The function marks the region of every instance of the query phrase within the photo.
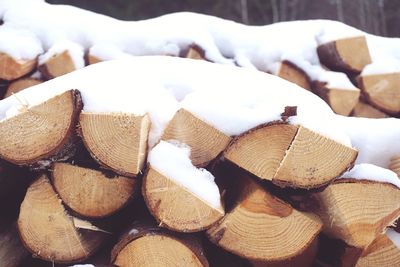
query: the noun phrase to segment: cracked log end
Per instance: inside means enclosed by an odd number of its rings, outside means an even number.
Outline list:
[[[338,143],[319,134],[309,130],[305,127],[286,124],[271,124],[258,127],[245,133],[234,140],[227,149],[224,154],[225,158],[240,167],[246,170],[262,179],[269,180],[278,185],[284,187],[304,188],[307,189],[320,187],[327,184],[340,175],[350,167],[356,159],[357,151]]]
[[[138,180],[119,176],[109,178],[100,171],[84,168],[63,163],[56,163],[53,165],[52,180],[55,189],[64,203],[74,211],[83,216],[87,217],[98,218],[108,216],[118,211],[126,205],[138,187]]]
[[[144,179],[143,184],[142,191],[146,204],[150,211],[160,224],[170,229],[180,232],[197,232],[208,228],[213,224],[224,216],[224,211],[222,209],[216,209],[177,183],[166,177],[150,167],[148,172]]]
[[[298,256],[307,250],[317,237],[321,229],[322,224],[318,217],[310,213],[300,212],[294,209],[288,204],[272,195],[258,184],[247,177],[241,177],[242,181],[241,187],[242,191],[239,199],[232,211],[228,213],[225,217],[207,231],[207,235],[212,242],[220,246],[230,252],[253,261],[264,262],[271,262],[286,261]]]
[[[228,145],[231,140],[231,137],[226,135],[203,121],[184,109],[180,109],[169,123],[163,133],[162,140],[171,140],[169,139],[177,140],[182,143],[186,144],[191,147],[191,153],[190,158],[194,166],[205,166],[219,155]]]
[[[83,140],[85,146],[92,156],[97,161],[104,167],[112,170],[121,175],[128,176],[136,176],[140,173],[144,166],[147,152],[147,143],[150,126],[150,120],[147,115],[137,116],[131,114],[115,113],[96,113],[82,112],[79,119],[80,129],[80,134]]]
[[[356,36],[358,37],[353,37],[341,39],[323,44],[318,46],[317,51],[321,63],[327,67],[332,70],[337,71],[352,73],[360,73],[365,66],[371,63],[371,60],[367,43],[365,36]]]
[[[286,80],[296,84],[305,89],[310,91],[311,89],[311,84],[310,79],[306,73],[300,68],[290,61],[285,60],[280,63],[280,66],[276,75]]]
[[[91,255],[102,245],[105,236],[104,233],[85,230],[79,230],[74,226],[73,217],[68,215],[61,202],[46,176],[42,175],[29,187],[24,200],[21,205],[18,221],[18,229],[22,240],[26,248],[36,256],[44,260],[60,263],[68,263],[80,261],[86,259]]]
[[[17,60],[10,56],[4,53],[0,53],[0,79],[9,80],[13,80],[21,77],[25,75],[34,70],[37,64],[37,59],[27,60]]]
[[[50,58],[43,64],[38,67],[39,70],[45,78],[50,79],[69,73],[75,70],[76,70],[76,68],[73,60],[68,50],[66,50],[62,52],[54,55]]]
[[[320,217],[324,224],[323,230],[328,236],[342,240],[351,246],[359,248],[365,248],[375,240],[384,230],[389,225],[400,216],[400,190],[396,187],[390,184],[364,180],[346,179],[340,179],[333,183],[323,191],[315,194],[319,208],[316,212]]]
[[[43,82],[39,80],[31,78],[23,78],[25,79],[20,79],[12,82],[8,87],[6,92],[4,98],[8,97],[22,90],[41,83]]]
[[[41,160],[47,159],[60,154],[67,148],[74,134],[77,118],[82,108],[82,104],[79,91],[75,90],[69,90],[46,101],[36,106],[29,108],[10,118],[0,121],[0,139],[2,143],[0,147],[0,157],[8,161],[18,165],[31,165]]]

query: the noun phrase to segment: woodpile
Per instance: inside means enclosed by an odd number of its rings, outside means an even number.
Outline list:
[[[76,70],[72,57],[67,50],[54,55],[38,67],[38,60],[19,60],[0,52],[0,89],[6,97],[15,98],[18,103],[0,122],[0,201],[0,245],[0,266],[33,266],[35,261],[45,266],[82,263],[123,266],[221,266],[221,262],[230,266],[355,266],[395,266],[400,263],[400,249],[385,233],[387,227],[394,227],[400,215],[400,188],[385,181],[373,181],[357,177],[339,178],[354,166],[359,151],[313,130],[305,125],[290,123],[289,118],[296,116],[296,107],[286,106],[280,120],[265,122],[238,135],[228,135],[187,109],[180,107],[166,124],[160,139],[149,148],[149,133],[154,126],[149,113],[141,114],[84,111],[84,94],[74,87],[37,105],[32,105],[19,96],[18,92]],[[327,102],[335,113],[346,116],[382,118],[400,115],[400,73],[364,75],[363,70],[371,61],[368,44],[364,35],[332,41],[319,45],[316,51],[324,71],[338,71],[354,83],[355,89],[332,85],[325,81],[314,79],[306,70],[289,60],[282,60],[275,74],[312,92]],[[150,150],[163,142],[190,147],[190,167],[214,178],[220,194],[219,206],[214,206],[150,162]],[[209,61],[206,49],[192,42],[178,55],[185,58]],[[388,167],[400,176],[400,156],[394,156]],[[88,53],[85,57],[88,64],[95,64],[104,60]],[[8,204],[14,214],[1,215]],[[332,257],[325,255],[332,246]]]

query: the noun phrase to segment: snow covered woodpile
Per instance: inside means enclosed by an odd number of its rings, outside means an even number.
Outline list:
[[[4,206],[0,212],[13,211],[0,219],[0,235],[11,242],[0,243],[0,266],[45,265],[41,260],[63,264],[67,263],[114,264],[118,266],[248,266],[303,266],[322,265],[395,266],[400,263],[400,235],[395,223],[400,215],[400,182],[398,177],[400,162],[400,120],[395,118],[374,119],[339,116],[351,113],[377,117],[397,116],[400,99],[397,84],[399,40],[372,36],[334,21],[304,21],[252,27],[198,14],[180,13],[140,22],[124,22],[67,6],[51,6],[40,0],[4,1],[0,3],[0,35],[5,41],[0,43],[1,86],[7,90],[6,97],[0,101],[0,193]],[[26,259],[29,251],[37,260]],[[107,61],[84,68],[85,64]],[[30,12],[34,8],[43,12]]]

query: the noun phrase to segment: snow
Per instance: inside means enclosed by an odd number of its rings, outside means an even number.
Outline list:
[[[84,55],[84,48],[80,45],[76,43],[65,40],[66,41],[61,41],[56,43],[45,53],[39,57],[39,65],[41,65],[45,63],[50,59],[55,56],[64,52],[65,51],[67,51],[73,62],[76,70],[84,67],[85,66]]]
[[[0,53],[4,53],[18,60],[30,60],[35,58],[43,52],[40,40],[36,36],[30,32],[26,30],[15,28],[0,27],[0,40],[2,40],[0,43]]]
[[[150,152],[148,158],[151,168],[180,185],[195,195],[195,196],[209,204],[212,208],[219,210],[223,210],[221,203],[219,190],[214,181],[214,177],[211,173],[204,169],[193,166],[190,159],[190,148],[186,145],[175,142],[160,141]]]
[[[386,74],[391,73],[400,72],[400,60],[399,60],[391,58],[389,59],[382,59],[375,61],[364,68],[361,74],[363,76],[373,75]]]
[[[290,118],[289,122],[293,124],[300,124],[348,146],[352,146],[349,138],[338,127],[334,118],[334,114],[327,104],[317,96],[289,82],[268,74],[248,69],[216,64],[207,62],[171,57],[134,57],[130,59],[98,63],[19,92],[14,96],[0,101],[0,119],[4,119],[7,110],[15,108],[22,101],[29,107],[36,105],[54,96],[72,88],[80,90],[84,104],[84,111],[91,112],[124,112],[138,115],[149,114],[152,124],[149,139],[150,148],[157,143],[166,125],[172,118],[177,110],[183,107],[219,130],[230,136],[238,135],[258,125],[280,119],[280,115],[284,110],[285,106],[297,106],[297,116]]]
[[[348,90],[359,90],[359,89],[355,87],[344,73],[338,72],[329,71],[326,71],[322,72],[318,79],[318,80],[322,82],[326,82],[327,84],[326,86],[329,88]]]
[[[348,178],[364,180],[368,180],[385,183],[389,183],[394,185],[400,189],[400,180],[397,175],[397,174],[392,171],[372,164],[363,163],[356,165],[350,170],[342,175],[341,178]]]
[[[386,233],[387,237],[391,240],[396,247],[400,249],[400,233],[399,233],[392,229],[388,228],[386,231]]]
[[[375,119],[347,117],[337,115],[335,118],[340,128],[344,130],[346,134],[350,137],[352,145],[359,151],[359,153],[355,164],[364,163],[370,163],[385,168],[389,166],[391,157],[400,155],[400,144],[399,140],[400,134],[400,119],[392,118]]]

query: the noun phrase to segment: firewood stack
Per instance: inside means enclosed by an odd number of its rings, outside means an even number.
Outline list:
[[[45,266],[81,263],[90,263],[96,266],[372,266],[395,266],[400,264],[400,249],[384,232],[388,226],[391,235],[397,235],[396,221],[400,216],[400,189],[392,184],[349,177],[336,180],[355,165],[358,151],[303,126],[288,124],[287,119],[296,115],[296,107],[287,107],[280,120],[259,125],[237,136],[229,136],[183,108],[179,109],[167,125],[153,152],[148,151],[148,138],[152,123],[148,114],[140,116],[122,113],[96,113],[83,111],[84,102],[79,90],[71,89],[33,107],[24,106],[24,99],[18,99],[17,92],[78,69],[68,50],[53,54],[42,62],[17,60],[6,54],[0,54],[0,88],[6,97],[16,97],[23,107],[17,114],[0,122],[0,198],[4,204],[0,211],[0,266]],[[277,75],[317,94],[338,114],[379,118],[399,115],[400,111],[399,93],[400,73],[362,75],[363,68],[371,62],[366,38],[361,36],[342,39],[320,45],[317,50],[320,62],[329,70],[343,73],[353,81],[359,89],[335,88],[323,81],[314,80],[299,66],[289,60],[282,60]],[[163,170],[154,160],[156,147],[173,146],[177,143],[190,147],[190,157],[181,163],[186,168],[199,169],[215,179],[220,195],[217,206],[182,184],[172,174]],[[192,43],[180,56],[187,58],[206,60],[206,49]],[[400,155],[392,159],[390,168],[400,176]],[[87,64],[104,61],[89,54],[85,56]]]

